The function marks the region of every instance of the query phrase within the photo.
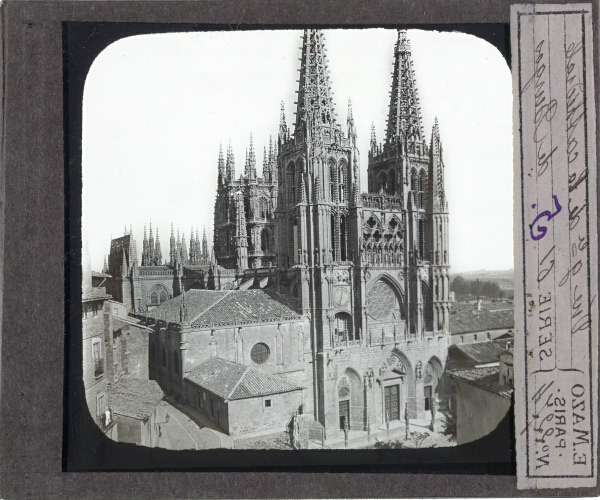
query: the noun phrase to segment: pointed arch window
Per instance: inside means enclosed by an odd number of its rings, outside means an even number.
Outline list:
[[[342,342],[355,340],[353,331],[352,326],[352,318],[349,313],[344,312],[340,312],[335,315],[334,324],[335,336],[336,342]]]
[[[261,233],[261,248],[262,252],[268,253],[270,250],[270,235],[268,230],[267,229],[263,229]]]
[[[152,291],[151,296],[151,304],[154,305],[159,305],[160,303],[159,299],[159,295],[157,291]]]
[[[296,202],[296,197],[295,174],[295,166],[293,162],[292,161],[288,166],[287,179],[288,189],[289,203],[295,206]]]
[[[336,163],[333,159],[330,159],[328,163],[329,169],[330,196],[331,202],[337,202],[338,200],[337,195],[338,175]]]
[[[388,193],[391,194],[395,194],[396,190],[396,186],[395,173],[392,169],[389,173],[388,188]]]
[[[425,198],[426,186],[427,182],[425,170],[421,170],[419,177],[418,183],[419,199],[419,208],[423,209],[426,202]]]
[[[339,173],[338,177],[339,183],[339,203],[345,203],[348,197],[347,194],[347,178],[346,173],[347,169],[347,165],[346,161],[342,160],[339,165]]]
[[[377,187],[378,192],[382,193],[386,193],[388,188],[387,185],[387,175],[383,172],[381,172],[378,177],[378,189]]]

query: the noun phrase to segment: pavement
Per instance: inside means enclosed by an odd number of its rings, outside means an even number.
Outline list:
[[[267,435],[243,436],[234,440],[222,431],[207,417],[192,407],[179,403],[174,398],[166,397],[158,405],[158,419],[161,429],[157,447],[176,450],[228,448],[247,449],[290,449],[289,438],[284,432]],[[416,448],[417,444],[411,435],[406,441],[405,424],[399,420],[390,422],[389,431],[385,425],[372,426],[370,435],[365,431],[350,430],[349,435],[348,448],[355,449],[371,447],[377,442],[401,441],[405,448]],[[417,432],[429,434],[418,446],[423,448],[434,447],[447,447],[456,445],[449,437],[441,434],[446,417],[440,411],[436,415],[435,432],[431,431],[431,417],[423,419],[410,419],[409,424],[409,434]],[[309,441],[309,449],[345,449],[345,434],[341,430],[333,434],[329,434],[323,446],[319,442]],[[167,413],[170,421],[165,422]]]
[[[377,442],[382,442],[401,441],[406,448],[416,448],[417,444],[414,438],[410,435],[407,441],[406,436],[405,424],[400,421],[391,421],[388,432],[387,425],[381,425],[372,427],[370,435],[365,431],[349,431],[348,449],[366,448],[372,446]],[[455,442],[450,440],[448,436],[441,434],[445,420],[445,416],[440,412],[436,413],[435,433],[431,429],[431,418],[419,419],[410,419],[409,424],[409,434],[417,432],[422,433],[427,433],[428,435],[418,446],[424,448],[435,447],[447,447],[456,446]],[[318,442],[309,441],[309,449],[346,449],[344,431],[340,431],[327,437],[323,446]]]
[[[219,439],[212,430],[205,427],[199,424],[168,401],[164,400],[158,404],[158,417],[157,422],[160,426],[160,431],[157,447],[175,450],[180,450],[189,449],[193,450],[219,448],[221,443]],[[167,422],[167,414],[169,417]]]
[[[173,398],[166,395],[161,404],[169,405],[176,412],[181,415],[181,420],[202,430],[200,440],[196,439],[197,449],[233,448],[233,442],[231,437],[223,432],[214,422],[197,410],[185,404],[178,402]]]

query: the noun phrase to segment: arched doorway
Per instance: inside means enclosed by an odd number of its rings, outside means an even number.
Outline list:
[[[432,402],[439,404],[440,399],[445,399],[445,395],[440,394],[443,389],[442,384],[439,383],[443,372],[443,368],[439,359],[435,356],[430,359],[425,367],[423,378],[423,387],[424,409],[426,411],[431,411]]]
[[[405,406],[411,414],[414,412],[414,379],[412,373],[412,368],[408,360],[405,355],[396,349],[394,349],[383,362],[375,375],[379,384],[378,409],[379,423],[384,424],[391,422],[398,421],[403,419]]]
[[[338,428],[343,430],[347,424],[349,430],[364,430],[364,396],[363,387],[359,375],[352,368],[347,368],[338,381],[336,388],[338,403]]]

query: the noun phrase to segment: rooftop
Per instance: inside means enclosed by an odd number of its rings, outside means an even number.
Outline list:
[[[219,325],[257,323],[287,319],[293,319],[301,317],[296,308],[296,302],[294,298],[282,295],[270,290],[254,289],[256,290],[231,290],[227,291],[191,290],[185,292],[185,303],[188,321],[195,328],[213,325]],[[143,314],[143,316],[175,323],[180,323],[180,310],[184,299],[182,294]]]
[[[118,330],[122,328],[131,326],[142,329],[152,331],[152,329],[141,324],[140,325],[140,320],[133,318],[128,317],[126,318],[119,318],[113,317],[113,330]]]
[[[456,302],[452,306],[452,312],[450,316],[450,330],[453,335],[456,334],[488,331],[502,329],[510,329],[514,328],[514,305],[511,303],[497,302],[499,303],[483,303],[480,310],[477,310],[476,304]]]
[[[463,370],[453,371],[451,375],[452,377],[466,382],[472,385],[499,395],[507,399],[511,399],[511,395],[513,391],[512,387],[505,385],[501,385],[499,382],[499,366],[493,367],[486,367]]]
[[[499,362],[499,356],[507,351],[507,344],[511,340],[494,340],[492,341],[488,341],[465,344],[454,345],[450,347],[451,353],[458,351],[470,359],[474,363],[477,365]]]
[[[97,300],[107,300],[112,298],[112,296],[107,294],[104,287],[98,288],[94,287],[83,290],[82,297],[82,302],[87,302]]]
[[[109,385],[108,391],[108,407],[112,408],[115,414],[141,419],[148,418],[154,411],[159,402],[163,399],[164,394],[156,381],[124,378],[115,384]]]
[[[223,359],[215,357],[201,363],[184,377],[188,380],[227,400],[233,400],[256,397],[288,392],[303,389],[282,377],[264,372],[258,369]]]

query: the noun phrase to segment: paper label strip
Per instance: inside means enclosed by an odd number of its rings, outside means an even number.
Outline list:
[[[518,488],[595,487],[597,479],[598,340],[597,225],[597,175],[593,59],[592,8],[591,4],[539,5],[514,5],[511,10],[511,31],[514,111],[515,163],[515,353],[515,410],[517,457]]]

